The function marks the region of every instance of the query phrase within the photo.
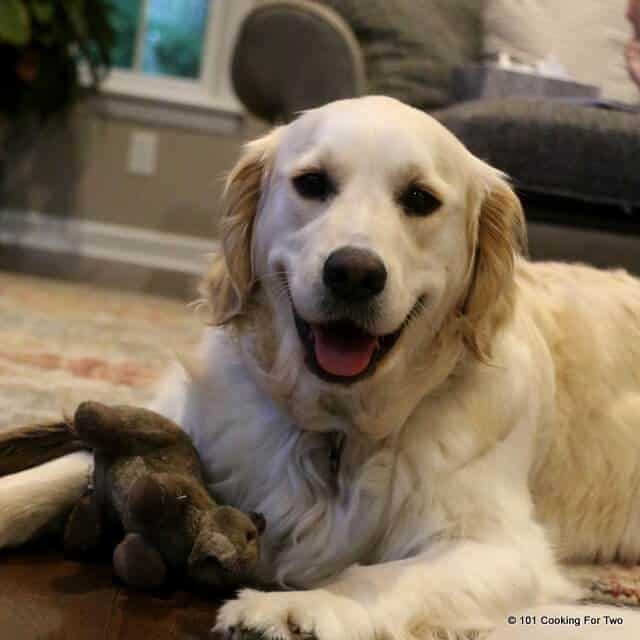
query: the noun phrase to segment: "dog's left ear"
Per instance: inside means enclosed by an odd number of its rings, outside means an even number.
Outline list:
[[[482,200],[478,217],[474,220],[471,233],[475,250],[471,281],[463,307],[465,319],[465,342],[472,353],[479,359],[486,362],[491,359],[491,342],[496,330],[509,316],[514,306],[515,276],[515,259],[517,255],[526,251],[526,230],[524,216],[520,201],[503,176],[493,168],[487,166],[489,177],[482,184]]]
[[[200,289],[210,308],[212,324],[219,325],[228,323],[239,316],[244,309],[252,286],[251,240],[254,221],[280,134],[280,129],[276,128],[266,135],[246,145],[244,153],[229,174],[225,186],[223,197],[223,207],[220,222],[221,252],[215,256],[206,274]]]

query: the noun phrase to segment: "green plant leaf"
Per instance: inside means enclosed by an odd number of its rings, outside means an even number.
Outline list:
[[[30,0],[31,11],[35,19],[39,22],[45,24],[50,23],[54,15],[54,6],[52,0]]]
[[[0,60],[0,119],[7,118],[13,124],[32,120],[43,121],[54,114],[65,111],[77,100],[84,98],[92,92],[78,81],[78,61],[83,58],[96,84],[102,79],[110,65],[110,56],[114,40],[114,31],[110,20],[113,0],[0,0],[0,48],[7,49],[8,58]],[[14,60],[22,60],[26,49],[32,46],[36,49],[45,49],[39,59],[38,74],[29,82],[24,82],[20,74],[30,71],[15,65]]]
[[[67,15],[69,21],[76,36],[81,39],[86,39],[88,31],[86,9],[84,0],[63,0],[62,4]]]
[[[4,42],[16,46],[22,46],[28,43],[31,35],[31,26],[29,13],[21,0],[0,0],[0,42]]]

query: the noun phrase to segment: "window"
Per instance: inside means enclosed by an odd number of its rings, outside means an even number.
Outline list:
[[[111,0],[113,10],[113,25],[117,35],[113,53],[113,69],[103,86],[106,94],[103,104],[109,113],[131,118],[156,121],[206,130],[228,129],[229,119],[238,121],[242,110],[231,89],[229,70],[233,44],[240,22],[252,4],[252,0]]]
[[[114,5],[113,22],[117,35],[116,44],[113,50],[113,60],[116,68],[138,71],[147,74],[180,77],[195,79],[199,77],[209,12],[214,0],[115,0]]]

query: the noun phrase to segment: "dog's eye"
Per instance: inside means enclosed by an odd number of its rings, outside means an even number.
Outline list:
[[[326,200],[335,190],[334,186],[329,177],[325,172],[319,171],[300,174],[293,178],[292,182],[297,192],[303,199]]]
[[[400,201],[407,215],[412,216],[426,216],[432,213],[440,207],[441,203],[434,195],[415,185],[410,185],[408,189],[401,195]]]

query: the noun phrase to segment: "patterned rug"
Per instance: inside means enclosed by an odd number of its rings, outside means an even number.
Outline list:
[[[588,596],[585,601],[622,606],[640,608],[640,566],[624,566],[616,564],[607,565],[597,566],[588,565],[572,568],[569,573],[578,583],[586,589]]]
[[[196,313],[184,304],[167,299],[0,272],[0,428],[61,417],[62,412],[71,413],[80,401],[90,399],[113,403],[143,404],[151,398],[155,384],[176,354],[188,352],[197,344],[202,324]],[[573,576],[589,591],[589,601],[640,607],[640,568],[607,565],[602,567],[584,566],[572,571]]]
[[[0,427],[13,426],[41,420],[58,419],[64,411],[71,413],[80,401],[90,399],[113,403],[144,404],[152,395],[154,386],[176,353],[191,351],[198,340],[202,324],[194,312],[183,303],[167,299],[0,272]]]

